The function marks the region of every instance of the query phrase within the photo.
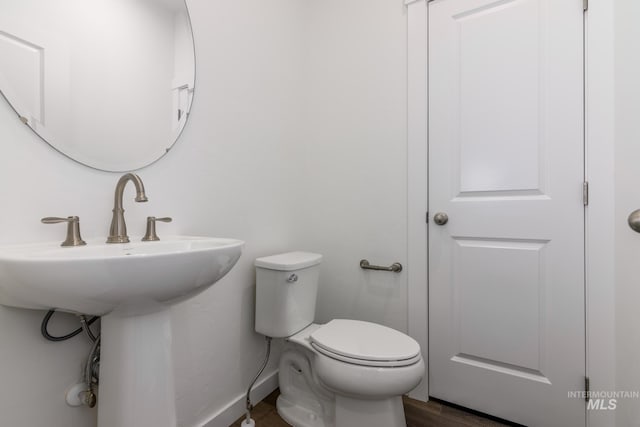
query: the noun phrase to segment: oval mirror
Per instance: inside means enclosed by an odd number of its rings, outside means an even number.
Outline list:
[[[194,90],[195,68],[193,37],[185,0],[0,0],[0,91],[24,123],[54,148],[76,161],[97,169],[120,172],[141,168],[161,158],[177,140],[187,120]]]

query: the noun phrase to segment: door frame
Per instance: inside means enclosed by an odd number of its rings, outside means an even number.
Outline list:
[[[585,280],[586,374],[590,380],[591,391],[615,391],[615,361],[614,208],[614,9],[613,2],[591,1],[585,14],[585,179],[589,184],[589,203],[585,210]],[[408,334],[419,342],[426,360],[428,353],[428,267],[428,229],[425,216],[428,209],[428,79],[428,0],[404,0],[407,9],[408,41],[408,133],[407,137],[408,167],[408,254],[407,258],[408,304]],[[587,426],[594,427],[614,425],[615,415],[614,411],[588,411]],[[428,367],[421,384],[409,394],[412,398],[428,401]]]

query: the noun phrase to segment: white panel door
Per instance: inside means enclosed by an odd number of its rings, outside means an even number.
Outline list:
[[[583,0],[436,0],[429,3],[429,388],[432,396],[529,426],[585,426],[585,401],[568,397],[568,391],[583,390],[585,369],[584,277],[583,134]],[[448,214],[448,223],[439,225],[433,220],[437,211]]]

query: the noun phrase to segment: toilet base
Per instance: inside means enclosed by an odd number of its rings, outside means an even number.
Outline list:
[[[366,427],[406,427],[406,423],[401,396],[396,396],[381,400],[369,400],[355,399],[343,396],[336,395],[335,400],[335,427],[357,426]]]
[[[322,415],[317,413],[309,408],[294,403],[288,400],[285,396],[280,395],[277,400],[276,405],[278,413],[283,420],[292,426],[309,427],[328,427],[323,420]]]
[[[287,343],[281,357],[279,367],[279,383],[281,392],[276,404],[278,413],[286,422],[296,427],[406,427],[402,398],[400,395],[372,399],[349,397],[332,392],[319,383],[318,379],[314,376],[311,366],[311,359],[316,355],[292,343]]]
[[[307,407],[295,404],[282,395],[277,400],[277,412],[288,424],[297,427],[407,427],[402,402],[402,398],[398,396],[382,400],[362,400],[336,395],[335,400],[335,418],[327,424],[320,414]]]

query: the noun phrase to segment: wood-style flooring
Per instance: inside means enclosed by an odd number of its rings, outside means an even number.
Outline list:
[[[439,402],[431,401],[426,403],[405,397],[403,399],[407,427],[496,427],[509,425],[490,418]],[[278,416],[276,409],[276,401],[280,390],[276,390],[255,406],[252,415],[257,427],[289,427],[289,425]],[[240,427],[244,417],[243,416],[229,427]]]

